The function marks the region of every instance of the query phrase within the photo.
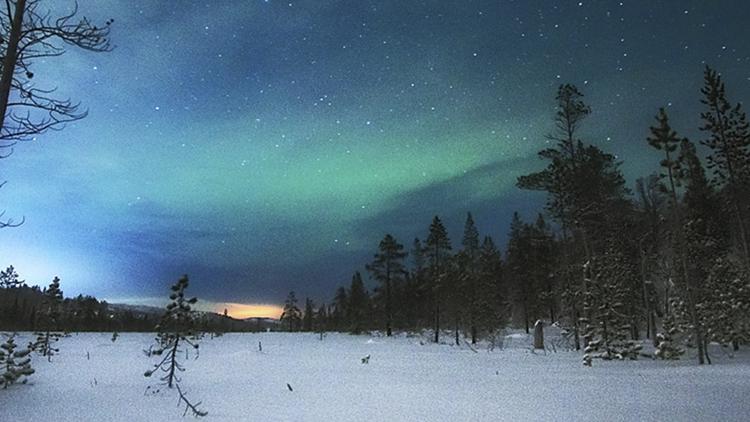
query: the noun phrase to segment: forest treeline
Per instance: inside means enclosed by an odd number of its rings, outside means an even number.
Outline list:
[[[161,308],[137,307],[122,305],[113,305],[90,296],[79,295],[75,297],[64,298],[60,279],[56,277],[48,287],[29,286],[19,275],[13,265],[0,272],[0,330],[11,332],[22,331],[38,331],[46,329],[57,332],[84,332],[88,331],[127,332],[153,332],[161,317]],[[261,321],[246,321],[208,312],[196,313],[194,327],[202,332],[257,331],[268,327]]]
[[[546,206],[534,221],[524,221],[514,213],[506,249],[501,252],[491,237],[480,235],[469,212],[462,235],[450,237],[438,216],[434,217],[424,238],[413,239],[407,246],[386,233],[365,270],[377,287],[366,290],[361,271],[355,272],[349,285],[338,288],[330,304],[317,306],[308,299],[302,312],[292,291],[282,316],[288,330],[346,330],[354,333],[376,329],[389,335],[395,330],[432,330],[435,343],[447,329],[457,344],[462,333],[475,342],[510,324],[527,329],[540,319],[563,327],[574,349],[585,349],[584,362],[590,364],[592,358],[636,358],[643,337],[651,339],[660,358],[676,358],[688,347],[696,348],[700,364],[709,359],[706,344],[716,342],[736,350],[750,339],[749,217],[750,187],[750,132],[742,103],[731,103],[720,74],[707,66],[700,95],[703,110],[694,121],[702,136],[695,141],[683,137],[672,127],[666,109],[655,110],[649,136],[642,140],[660,160],[652,173],[637,179],[633,190],[628,188],[617,157],[581,137],[581,129],[592,111],[577,87],[568,84],[558,87],[553,132],[546,137],[543,149],[537,154],[547,167],[517,178],[517,187],[546,193]]]

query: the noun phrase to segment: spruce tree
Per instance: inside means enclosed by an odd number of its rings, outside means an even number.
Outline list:
[[[298,326],[301,319],[301,312],[297,305],[297,301],[296,296],[294,291],[290,291],[287,297],[283,311],[280,320],[288,324],[288,331],[292,332],[296,326]]]
[[[197,302],[197,298],[186,298],[185,293],[189,283],[187,275],[183,275],[171,288],[170,301],[167,305],[164,313],[155,328],[157,332],[156,345],[149,350],[147,355],[160,357],[160,361],[153,365],[152,369],[146,371],[143,376],[150,377],[159,369],[165,374],[159,379],[170,388],[180,381],[177,375],[185,369],[180,360],[183,351],[187,354],[185,347],[190,347],[197,351],[199,347],[197,342],[198,336],[195,330],[196,321],[192,306]]]
[[[395,238],[387,233],[379,245],[378,251],[374,256],[374,260],[366,267],[373,277],[376,280],[381,284],[381,288],[378,292],[378,301],[384,305],[386,336],[392,336],[393,318],[393,304],[394,296],[393,292],[396,284],[402,281],[406,271],[403,261],[407,254],[403,249],[403,245],[397,242]]]

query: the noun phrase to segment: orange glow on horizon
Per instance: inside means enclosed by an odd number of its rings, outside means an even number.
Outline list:
[[[254,318],[271,318],[278,319],[284,309],[276,305],[261,304],[223,303],[225,304],[216,304],[216,313],[223,314],[225,308],[229,316],[237,319]]]

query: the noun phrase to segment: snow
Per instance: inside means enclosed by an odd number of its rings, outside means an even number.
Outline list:
[[[699,367],[690,356],[678,362],[646,360],[619,362],[594,361],[592,369],[581,365],[581,353],[560,351],[556,353],[532,352],[526,335],[506,336],[504,349],[488,352],[486,345],[477,345],[478,354],[465,346],[457,347],[429,343],[428,337],[396,336],[392,338],[328,334],[321,342],[317,334],[258,333],[254,334],[230,334],[201,341],[200,358],[186,361],[181,385],[191,402],[203,401],[201,408],[208,411],[205,421],[434,421],[503,420],[664,421],[745,420],[750,412],[750,353],[742,351],[733,359],[716,347],[712,349],[714,365]],[[73,334],[58,343],[61,351],[50,364],[36,354],[32,363],[36,370],[27,385],[15,385],[0,391],[0,421],[184,421],[176,392],[158,384],[157,380],[142,375],[156,361],[141,352],[150,345],[154,335],[123,333],[113,344],[110,333]],[[362,358],[370,354],[369,364],[362,364]],[[25,344],[29,334],[17,342]]]

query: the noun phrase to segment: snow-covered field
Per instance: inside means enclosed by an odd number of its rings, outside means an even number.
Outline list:
[[[204,421],[554,421],[566,420],[589,421],[746,421],[750,416],[750,354],[743,352],[732,359],[717,348],[713,351],[714,365],[698,367],[692,358],[673,363],[643,359],[636,362],[594,362],[592,369],[582,366],[579,352],[531,353],[526,339],[516,335],[508,348],[492,351],[432,344],[419,338],[402,336],[394,338],[329,334],[321,342],[316,334],[261,333],[257,334],[228,334],[219,338],[202,340],[200,358],[187,361],[181,384],[190,399],[203,402],[202,408],[209,412]],[[15,385],[0,393],[0,420],[9,422],[44,421],[159,421],[182,420],[182,407],[177,408],[178,393],[161,386],[158,394],[146,393],[148,385],[157,386],[158,380],[142,376],[154,361],[142,353],[154,337],[147,334],[122,334],[114,344],[109,333],[73,335],[60,341],[61,352],[50,364],[36,355],[33,364],[37,371],[26,385]],[[365,355],[371,355],[368,365],[360,361]],[[257,351],[260,340],[264,351]]]

